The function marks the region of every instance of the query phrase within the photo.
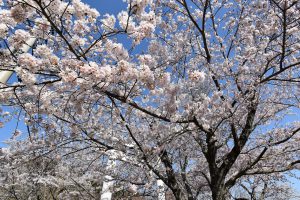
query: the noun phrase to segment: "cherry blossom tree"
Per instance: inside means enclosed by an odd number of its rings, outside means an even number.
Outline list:
[[[0,189],[0,199],[44,199],[100,199],[100,193],[103,180],[103,173],[102,169],[103,165],[100,161],[94,162],[93,156],[87,155],[85,151],[80,151],[80,154],[69,153],[75,151],[66,148],[64,151],[59,153],[64,157],[59,157],[58,153],[49,153],[48,149],[44,149],[40,148],[40,141],[31,142],[27,141],[21,141],[11,140],[9,143],[9,148],[4,148],[1,150],[0,161],[1,165],[0,174],[0,180],[1,184]]]
[[[0,14],[1,70],[14,71],[20,79],[19,83],[1,85],[0,101],[2,105],[8,105],[20,109],[19,120],[25,120],[28,127],[28,138],[24,144],[24,156],[30,152],[42,151],[41,158],[47,160],[47,152],[54,158],[63,158],[70,154],[88,155],[94,166],[100,168],[101,175],[109,174],[115,181],[114,187],[138,196],[148,196],[153,199],[158,196],[156,180],[161,180],[176,199],[192,200],[207,194],[214,200],[229,199],[234,186],[242,185],[241,181],[254,180],[261,176],[265,177],[263,182],[272,183],[287,172],[294,173],[300,161],[299,146],[300,116],[290,117],[299,111],[300,78],[299,71],[300,32],[299,28],[300,2],[294,0],[126,0],[127,9],[116,15],[101,13],[79,0],[2,0]],[[57,166],[72,167],[73,162],[82,167],[90,162],[83,156],[74,156],[71,160],[57,159]],[[31,38],[37,38],[29,53],[24,53],[20,49]],[[115,160],[114,168],[107,168],[100,158]],[[93,167],[86,167],[87,173],[94,173]],[[29,150],[32,144],[38,144],[39,148]]]

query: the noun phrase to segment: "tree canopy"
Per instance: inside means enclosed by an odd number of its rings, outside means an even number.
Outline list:
[[[114,182],[115,199],[136,196],[153,199],[158,197],[156,180],[161,180],[165,185],[165,189],[176,200],[193,200],[198,198],[220,200],[239,198],[258,199],[287,199],[285,195],[290,194],[290,188],[279,185],[287,182],[286,173],[293,174],[299,166],[300,160],[299,140],[300,124],[299,112],[300,98],[300,2],[295,0],[125,0],[127,8],[116,15],[101,13],[79,0],[0,0],[0,36],[1,40],[0,59],[0,70],[15,72],[20,81],[12,84],[4,83],[0,85],[0,105],[10,106],[17,112],[1,113],[1,127],[8,115],[26,121],[28,136],[23,140],[15,139],[21,131],[16,130],[8,148],[1,152],[0,191],[9,199],[99,199],[104,178],[108,174]],[[21,48],[30,45],[30,51],[24,53]],[[33,46],[27,42],[34,39]]]

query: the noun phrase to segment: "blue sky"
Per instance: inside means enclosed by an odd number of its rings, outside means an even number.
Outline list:
[[[88,4],[92,7],[97,9],[100,13],[102,15],[104,15],[106,13],[115,14],[122,10],[125,10],[127,5],[121,0],[82,0],[82,2],[84,2]]]

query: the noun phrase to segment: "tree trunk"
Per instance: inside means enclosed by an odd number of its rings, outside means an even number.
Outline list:
[[[226,200],[226,191],[224,187],[220,186],[218,187],[214,187],[214,189],[212,189],[212,199],[215,200]]]
[[[212,199],[215,200],[226,200],[227,191],[225,187],[225,177],[222,171],[223,170],[217,170],[213,175],[211,181],[211,186],[210,186],[212,194]]]

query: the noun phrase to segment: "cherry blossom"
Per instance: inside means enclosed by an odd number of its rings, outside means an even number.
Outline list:
[[[25,194],[33,199],[38,197],[28,191],[37,190],[47,196],[51,191],[57,199],[72,199],[82,197],[88,199],[101,197],[102,182],[106,176],[115,187],[109,188],[116,197],[148,196],[151,200],[159,197],[157,187],[178,200],[186,199],[191,200],[201,198],[219,200],[242,197],[238,192],[244,190],[246,198],[262,196],[270,198],[278,198],[271,193],[278,190],[278,184],[286,185],[280,194],[289,194],[287,175],[296,176],[300,161],[298,144],[300,128],[299,115],[300,104],[299,53],[299,1],[256,0],[252,1],[212,0],[195,1],[187,0],[125,0],[127,6],[117,14],[102,13],[79,0],[66,1],[54,0],[11,0],[1,2],[0,17],[0,35],[1,41],[0,58],[1,70],[14,71],[19,79],[18,83],[1,83],[0,88],[0,100],[2,105],[6,105],[20,112],[11,112],[8,116],[25,122],[28,127],[19,138],[12,137],[2,157],[4,178],[0,182],[7,191],[14,188],[17,198]],[[6,126],[5,115],[0,111],[0,126]],[[24,46],[30,46],[30,52],[21,52]],[[32,45],[26,41],[34,38],[36,42]],[[67,191],[60,188],[72,188]]]

